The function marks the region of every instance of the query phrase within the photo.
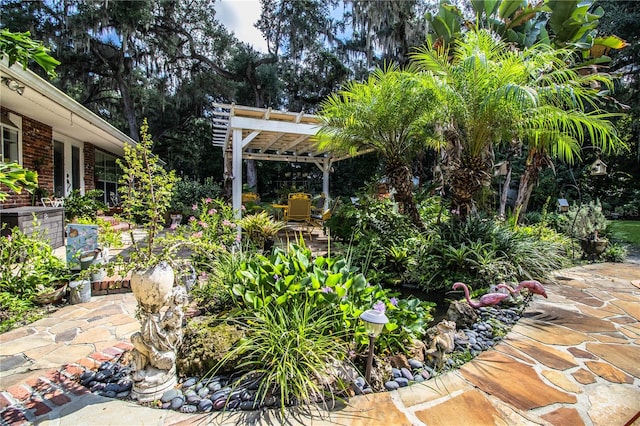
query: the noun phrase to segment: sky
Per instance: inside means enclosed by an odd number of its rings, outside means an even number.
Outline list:
[[[259,19],[261,11],[260,0],[219,0],[216,4],[216,17],[218,21],[225,25],[229,31],[233,32],[238,39],[251,45],[258,51],[263,52],[267,52],[267,44],[260,32],[254,25]]]

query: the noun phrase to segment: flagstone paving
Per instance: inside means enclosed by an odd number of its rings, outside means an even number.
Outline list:
[[[587,265],[558,271],[545,284],[549,299],[535,299],[525,312],[525,316],[495,348],[482,354],[459,369],[431,380],[394,391],[353,398],[331,410],[310,407],[306,412],[287,412],[287,423],[293,425],[408,425],[635,425],[640,426],[640,263]],[[93,395],[72,380],[88,368],[95,368],[104,360],[116,358],[131,347],[128,337],[140,327],[134,317],[136,301],[130,293],[93,297],[90,303],[66,307],[35,323],[0,335],[0,425],[40,424],[45,425],[120,425],[125,424],[192,425],[281,424],[284,420],[271,412],[214,413],[193,415],[155,409]]]

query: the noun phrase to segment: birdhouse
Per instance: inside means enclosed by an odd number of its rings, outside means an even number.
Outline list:
[[[567,200],[567,199],[562,198],[557,200],[558,212],[564,213],[569,211],[569,204]]]
[[[496,176],[504,176],[506,175],[508,170],[507,167],[507,163],[506,161],[502,161],[502,162],[495,164],[493,168],[493,175]]]
[[[591,175],[594,176],[602,176],[607,174],[607,166],[603,161],[598,158],[591,166]]]

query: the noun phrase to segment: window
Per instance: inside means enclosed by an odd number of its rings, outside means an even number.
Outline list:
[[[96,189],[100,189],[104,192],[102,201],[109,206],[114,206],[119,204],[117,191],[118,181],[122,173],[116,162],[116,157],[101,151],[95,151],[95,185]]]
[[[1,135],[2,141],[0,154],[0,158],[4,163],[13,162],[20,163],[19,142],[19,128],[8,118],[4,116],[1,116],[1,124],[2,130]]]

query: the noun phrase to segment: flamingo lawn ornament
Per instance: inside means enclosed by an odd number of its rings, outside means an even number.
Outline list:
[[[518,285],[514,290],[514,292],[520,292],[524,287],[528,290],[530,294],[537,294],[543,296],[544,298],[548,298],[546,292],[544,288],[540,282],[536,280],[528,280],[526,281],[521,281]]]
[[[468,287],[464,283],[460,282],[456,282],[452,287],[453,290],[457,290],[460,288],[464,289],[465,297],[469,305],[475,309],[483,307],[492,306],[496,305],[506,298],[509,297],[509,293],[488,293],[480,297],[479,302],[475,302],[470,299]]]

